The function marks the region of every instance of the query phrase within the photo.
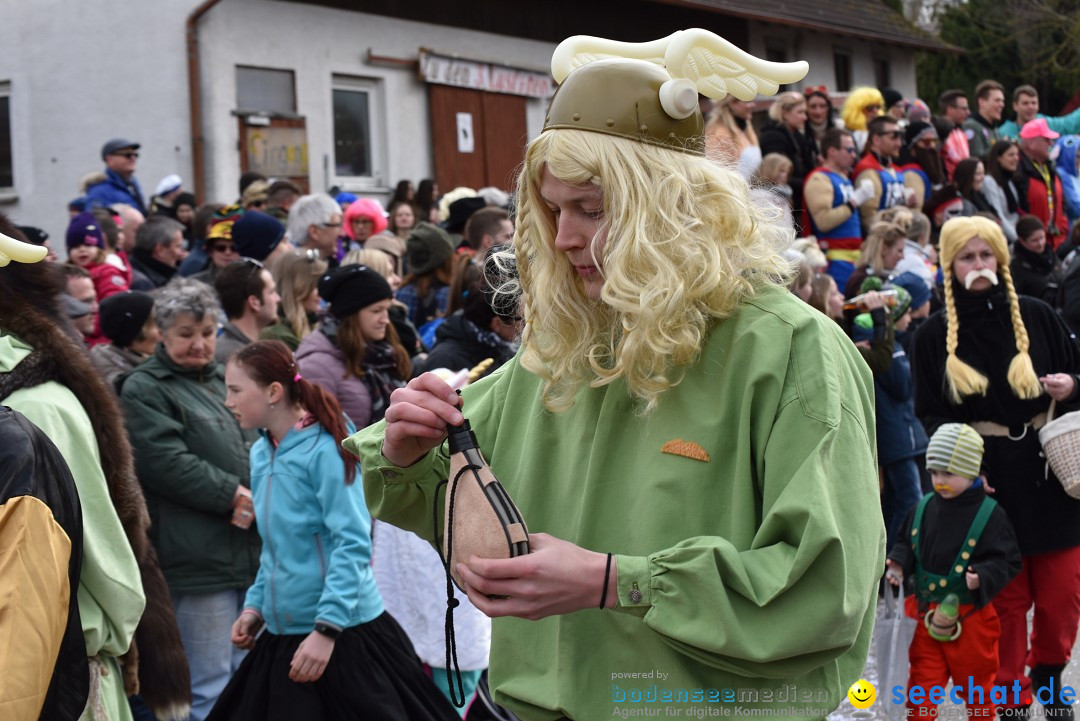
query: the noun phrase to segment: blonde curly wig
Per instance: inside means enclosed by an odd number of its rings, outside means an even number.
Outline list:
[[[513,246],[527,325],[523,335],[522,365],[545,380],[544,402],[553,413],[570,408],[581,386],[601,387],[622,377],[643,415],[653,411],[664,391],[679,383],[686,367],[697,360],[712,321],[730,316],[738,303],[767,285],[786,285],[795,268],[781,253],[792,243],[792,231],[770,221],[751,202],[746,182],[737,174],[704,157],[592,132],[563,129],[545,131],[529,145],[518,183],[517,227]],[[589,298],[569,259],[555,248],[556,226],[553,214],[539,193],[543,169],[570,186],[595,185],[603,191],[601,231],[609,237],[598,263],[605,277],[600,302]]]
[[[872,87],[861,87],[850,92],[842,108],[841,115],[847,129],[851,131],[862,131],[867,130],[868,122],[863,110],[868,106],[876,104],[884,109],[884,99],[880,91]]]
[[[1037,398],[1043,391],[1029,354],[1030,340],[1021,316],[1019,303],[1009,266],[1009,253],[1006,239],[999,226],[991,220],[976,216],[953,218],[943,225],[940,237],[940,258],[942,267],[950,270],[954,259],[972,238],[979,237],[988,243],[998,264],[997,273],[1006,289],[1017,352],[1010,363],[1007,379],[1015,395],[1022,399]],[[945,371],[952,400],[959,405],[964,396],[986,395],[989,382],[984,375],[960,359],[956,353],[958,342],[958,318],[953,291],[953,283],[950,278],[944,285],[947,330],[946,339],[947,358]]]

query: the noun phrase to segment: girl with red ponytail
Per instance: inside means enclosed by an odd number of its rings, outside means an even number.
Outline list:
[[[355,483],[356,459],[342,450],[341,441],[355,430],[335,399],[318,385],[303,378],[287,345],[272,339],[245,346],[227,363],[225,404],[244,429],[260,429],[262,436],[251,448],[251,481],[256,524],[263,542],[258,575],[245,597],[244,610],[231,628],[233,644],[251,650],[218,700],[208,720],[237,719],[351,718],[382,719],[458,719],[457,714],[429,680],[407,636],[385,610],[371,571],[370,519],[360,483]]]

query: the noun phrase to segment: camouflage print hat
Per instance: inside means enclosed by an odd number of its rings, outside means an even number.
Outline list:
[[[939,427],[930,439],[926,454],[926,466],[928,470],[937,470],[972,479],[979,476],[983,457],[984,443],[982,438],[970,425],[959,423],[947,423]]]

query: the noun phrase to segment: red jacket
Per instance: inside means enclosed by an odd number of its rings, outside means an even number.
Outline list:
[[[97,298],[99,303],[111,295],[130,289],[130,279],[118,268],[108,263],[100,263],[92,266],[88,269],[95,288]]]
[[[1064,200],[1063,187],[1052,163],[1047,163],[1053,188],[1052,197],[1048,190],[1044,177],[1029,159],[1021,152],[1020,164],[1014,177],[1021,202],[1026,201],[1027,211],[1041,220],[1046,227],[1048,243],[1056,250],[1064,241],[1068,235],[1069,227],[1064,211]]]

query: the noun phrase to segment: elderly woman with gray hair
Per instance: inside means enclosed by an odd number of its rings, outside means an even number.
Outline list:
[[[243,656],[228,642],[232,623],[241,610],[245,591],[255,579],[260,549],[258,534],[248,528],[252,519],[248,472],[249,440],[224,405],[226,390],[223,368],[213,360],[220,307],[212,288],[195,280],[175,279],[161,290],[154,307],[154,318],[163,336],[153,355],[119,381],[121,398],[135,454],[138,476],[144,488],[152,523],[150,532],[170,589],[183,642],[190,664],[193,696],[191,720],[203,721]]]

